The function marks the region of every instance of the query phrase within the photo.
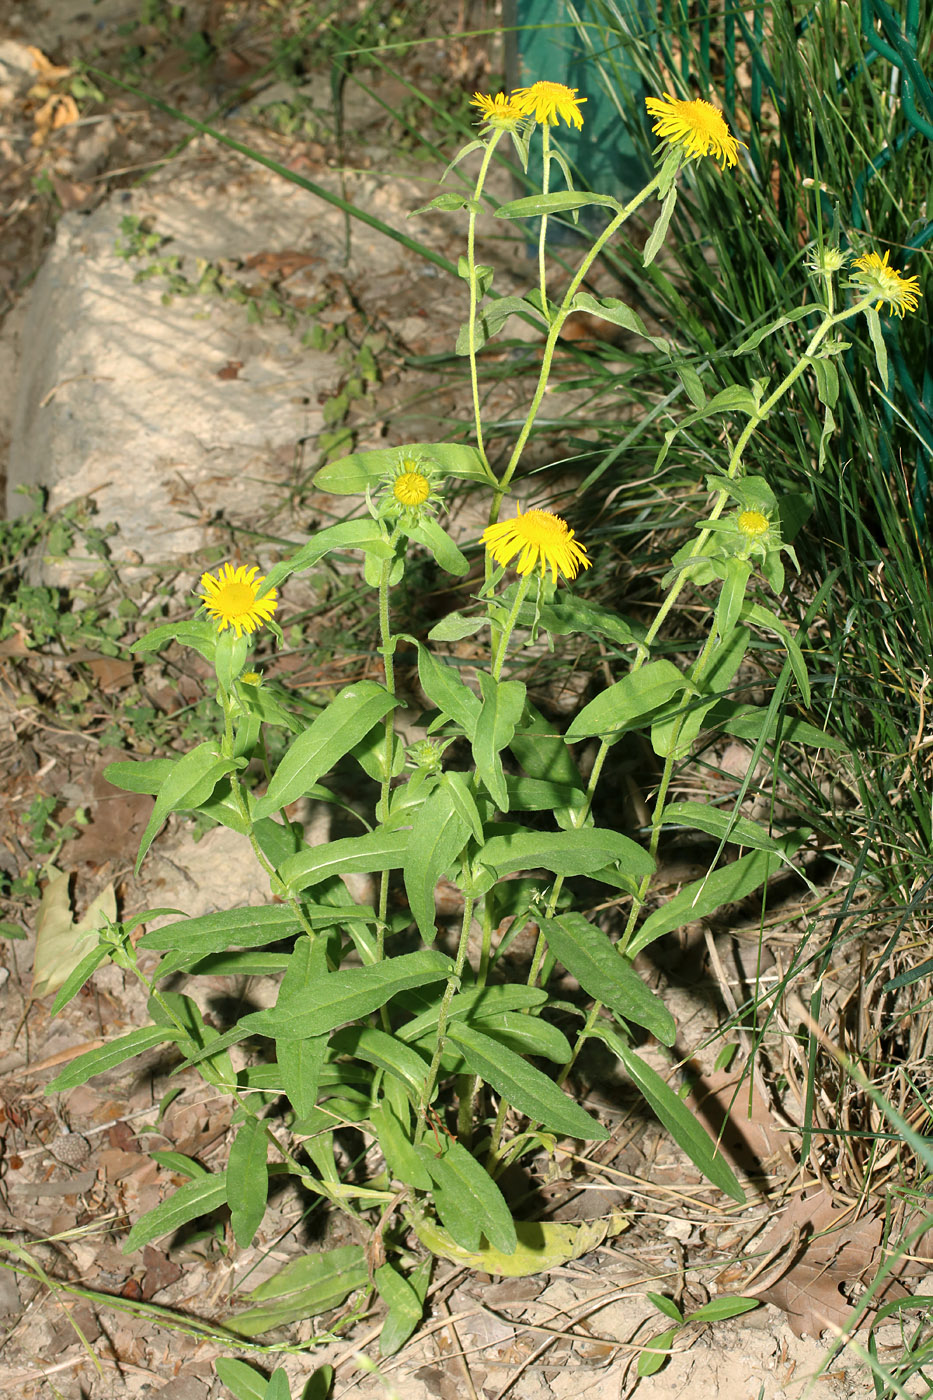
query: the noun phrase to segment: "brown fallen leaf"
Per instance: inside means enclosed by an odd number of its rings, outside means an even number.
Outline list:
[[[874,1201],[859,1211],[839,1205],[830,1192],[820,1185],[798,1194],[757,1244],[765,1255],[779,1249],[784,1241],[790,1244],[796,1234],[800,1242],[787,1261],[786,1270],[756,1297],[782,1308],[795,1335],[818,1337],[824,1329],[844,1330],[860,1293],[873,1282],[882,1261],[885,1224],[882,1204]],[[868,1315],[885,1301],[908,1295],[895,1270],[874,1293]]]
[[[750,1090],[748,1071],[720,1070],[704,1074],[692,1062],[686,1067],[693,1086],[685,1102],[692,1112],[703,1122],[730,1165],[753,1176],[761,1175],[765,1166],[777,1156],[787,1159],[786,1134],[776,1120],[767,1102],[752,1081]]]

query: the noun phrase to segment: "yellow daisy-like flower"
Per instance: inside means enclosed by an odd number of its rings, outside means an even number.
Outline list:
[[[889,253],[885,252],[883,258],[873,251],[856,259],[854,265],[857,270],[855,279],[869,294],[878,295],[877,310],[886,302],[891,312],[903,318],[906,311],[916,311],[922,294],[919,290],[919,280],[915,277],[904,277],[899,270],[889,265]]]
[[[664,92],[663,99],[645,98],[646,106],[650,115],[656,119],[653,126],[655,134],[672,145],[681,147],[689,159],[696,159],[711,153],[724,169],[737,163],[739,143],[732,135],[720,111],[704,100],[678,100]]]
[[[230,625],[239,639],[243,631],[252,633],[272,617],[277,607],[277,589],[270,589],[260,597],[264,576],[255,579],[259,566],[234,568],[226,562],[215,576],[210,573],[203,574],[200,582],[202,603],[209,616],[217,623],[219,633]]]
[[[533,509],[524,513],[520,510],[514,519],[489,526],[480,538],[497,564],[505,566],[518,554],[516,569],[521,575],[530,575],[538,566],[543,577],[550,566],[555,584],[559,573],[572,581],[580,569],[591,567],[584,548],[575,540],[574,533],[562,518],[548,511]]]
[[[418,470],[403,470],[395,477],[392,487],[392,493],[398,503],[407,508],[422,506],[431,494],[431,481]]]
[[[477,107],[482,114],[481,119],[493,127],[508,130],[515,130],[524,119],[524,115],[518,104],[503,92],[499,92],[495,97],[487,96],[477,91],[471,100],[471,104]]]
[[[738,514],[737,521],[738,529],[750,540],[756,540],[767,534],[770,528],[770,523],[767,517],[760,511],[756,509],[745,509]]]
[[[579,108],[587,99],[576,97],[577,89],[572,89],[562,84],[548,81],[539,81],[528,87],[514,90],[511,99],[523,116],[533,116],[536,122],[557,125],[559,118],[578,129],[582,128],[583,118]]]

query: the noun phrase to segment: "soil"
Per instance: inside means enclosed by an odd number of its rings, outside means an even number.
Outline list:
[[[862,1400],[876,1393],[857,1351],[836,1340],[862,1290],[877,1272],[883,1234],[879,1212],[821,1159],[798,1167],[793,1103],[783,1114],[765,1083],[742,1088],[713,1062],[722,988],[759,975],[757,935],[735,928],[670,947],[664,966],[644,965],[682,1029],[676,1055],[694,1111],[724,1131],[724,1148],[748,1190],[741,1208],[705,1182],[602,1062],[582,1065],[579,1097],[612,1128],[611,1141],[536,1164],[535,1193],[549,1220],[613,1219],[613,1228],[594,1251],[534,1278],[494,1279],[438,1260],[422,1326],[395,1357],[379,1359],[380,1304],[358,1317],[344,1307],[289,1328],[255,1356],[216,1335],[244,1295],[287,1262],[319,1248],[357,1242],[343,1225],[289,1192],[273,1199],[253,1246],[239,1249],[222,1222],[200,1236],[167,1237],[129,1255],[121,1249],[130,1225],[184,1179],[157,1151],[187,1154],[213,1170],[227,1159],[231,1107],[156,1051],[64,1095],[46,1095],[49,1079],[85,1049],[149,1021],[139,984],[108,965],[57,1018],[33,979],[37,932],[57,916],[66,936],[96,898],[125,911],[171,907],[191,916],[267,899],[235,833],[217,827],[195,840],[190,824],[169,824],[137,878],[132,865],[151,802],[110,788],[102,768],[126,752],[109,739],[132,678],[123,656],[39,654],[2,644],[2,864],[12,878],[36,866],[27,817],[37,799],[55,795],[57,823],[83,813],[74,835],[54,852],[64,883],[43,870],[44,902],[10,900],[5,914],[26,936],[5,942],[0,1029],[0,1393],[93,1400],[160,1395],[163,1400],[203,1400],[225,1394],[213,1362],[235,1352],[267,1373],[281,1365],[297,1396],[316,1366],[334,1366],[334,1398],[606,1400],[629,1396],[702,1400]],[[0,292],[9,318],[21,317],[62,215],[150,197],[135,182],[160,164],[153,190],[176,184],[226,218],[243,190],[227,177],[244,164],[199,136],[169,116],[122,92],[84,105],[77,121],[64,101],[43,109],[81,59],[124,74],[130,46],[145,50],[144,83],[193,116],[211,119],[295,169],[353,182],[390,158],[400,178],[429,191],[439,172],[422,161],[410,132],[388,124],[379,102],[403,100],[402,80],[375,68],[345,91],[339,133],[319,111],[298,136],[269,133],[256,111],[287,99],[268,75],[268,6],[218,1],[189,5],[181,30],[160,28],[168,7],[129,0],[26,0],[0,30],[7,60],[37,49],[35,84],[14,90],[0,132],[4,198]],[[365,273],[331,253],[301,294],[312,299],[329,286],[324,326],[378,327],[385,352],[380,377],[341,419],[365,447],[438,435],[437,421],[464,411],[464,384],[431,362],[449,348],[463,291],[398,244],[384,239]],[[455,40],[406,53],[398,71],[436,96],[481,86],[500,64],[495,50]],[[637,1361],[667,1324],[647,1294],[669,1297],[688,1315],[717,1297],[754,1296],[761,1306],[734,1320],[687,1323],[658,1374],[638,1377]],[[248,986],[220,976],[203,979],[204,1006],[219,1019],[275,998],[272,978],[252,978]],[[272,480],[265,528],[300,529],[287,491],[309,473]],[[327,649],[292,660],[300,684],[332,684],[345,660]],[[269,265],[248,271],[279,289],[310,251],[270,246]],[[398,225],[405,219],[397,194],[370,182],[370,213]],[[492,7],[469,21],[453,7],[442,27],[452,34],[495,25]],[[882,1365],[903,1353],[893,1319],[876,1334]],[[88,691],[85,726],[62,720],[79,679]],[[9,330],[0,351],[8,380],[23,349]],[[194,665],[173,692],[193,700],[205,680]],[[495,389],[498,416],[509,419],[513,390],[506,376]],[[437,246],[455,263],[460,230],[452,224]],[[769,954],[776,977],[791,931],[776,935]],[[670,1057],[651,1046],[644,1052],[663,1074],[675,1073]],[[151,674],[148,695],[156,712],[172,710]],[[200,67],[190,61],[200,34],[213,40]],[[511,250],[505,274],[521,279],[523,252]],[[200,522],[206,544],[224,536],[209,515]],[[300,450],[313,466],[321,422]],[[174,582],[190,578],[181,559]],[[686,873],[669,871],[672,890]]]

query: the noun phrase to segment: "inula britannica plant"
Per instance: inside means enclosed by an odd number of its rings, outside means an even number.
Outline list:
[[[129,937],[152,910],[109,927],[57,996],[59,1010],[107,957],[146,985],[152,1022],[68,1064],[50,1087],[59,1093],[162,1042],[235,1104],[229,1161],[224,1173],[201,1169],[131,1228],[129,1251],[223,1206],[237,1246],[248,1246],[261,1228],[271,1180],[289,1176],[350,1219],[356,1243],[291,1263],[227,1324],[244,1339],[317,1311],[323,1273],[342,1279],[328,1299],[380,1294],[387,1308],[381,1351],[397,1350],[419,1323],[436,1255],[499,1275],[535,1273],[583,1252],[624,1223],[614,1218],[570,1227],[531,1220],[503,1190],[505,1168],[520,1161],[530,1174],[574,1142],[609,1139],[613,1118],[582,1105],[574,1066],[590,1041],[611,1055],[626,1095],[637,1094],[699,1171],[736,1202],[742,1185],[645,1042],[672,1048],[679,1030],[664,1000],[644,979],[634,959],[659,938],[765,888],[772,873],[800,861],[808,832],[776,834],[742,811],[748,776],[727,805],[677,800],[673,780],[710,729],[749,743],[755,764],[774,743],[788,686],[809,697],[803,643],[782,618],[780,603],[799,519],[745,463],[747,447],[769,415],[790,410],[795,382],[807,375],[826,410],[822,446],[831,432],[846,326],[864,317],[884,384],[888,373],[879,316],[916,311],[919,287],[873,248],[852,258],[829,244],[809,250],[820,298],[747,333],[737,357],[776,333],[799,335],[799,359],[781,381],[720,388],[712,367],[682,369],[688,407],[658,441],[659,464],[693,422],[716,419],[720,454],[709,464],[703,518],[673,556],[650,625],[640,627],[587,597],[585,577],[600,553],[599,536],[549,510],[547,471],[519,474],[567,319],[582,311],[649,344],[661,362],[677,361],[676,335],[651,334],[630,304],[589,290],[599,252],[636,225],[646,267],[660,254],[682,180],[745,178],[743,148],[712,101],[648,98],[647,115],[659,140],[654,174],[628,201],[574,188],[560,145],[561,127],[585,125],[585,96],[544,80],[510,94],[474,95],[480,131],[449,164],[470,172],[471,192],[443,191],[426,208],[466,224],[459,276],[465,318],[457,343],[472,384],[472,417],[459,440],[356,453],[321,468],[315,486],[347,500],[346,516],[267,569],[230,563],[201,577],[192,618],[158,627],[135,645],[148,655],[176,642],[206,657],[215,675],[219,733],[181,758],[111,764],[112,783],[156,798],[136,868],[170,814],[195,812],[240,834],[269,879],[269,903],[169,921],[135,942]],[[262,677],[249,659],[258,634],[288,615],[291,576],[314,570],[331,551],[357,556],[378,616],[380,677],[347,684],[314,714]],[[503,452],[490,453],[479,384],[479,357],[514,316],[539,328],[541,361],[523,419]],[[529,698],[529,666],[545,644],[569,648],[575,636],[606,643],[597,689],[563,730]],[[612,748],[624,739],[654,753],[658,772],[647,826],[631,835],[596,820],[596,795]],[[522,295],[495,291],[495,268],[477,261],[477,229],[491,219],[537,225],[533,285]],[[217,970],[278,977],[277,1001],[218,1031],[204,1020],[198,979]],[[460,583],[462,605],[419,636],[393,597],[415,554]],[[664,830],[699,831],[719,848],[704,876],[669,898],[652,892]],[[505,140],[526,169],[532,141],[540,144],[543,190],[488,212],[483,193],[495,150]],[[297,816],[302,799],[342,806],[347,771],[371,800],[354,833],[311,845]],[[736,677],[751,644],[766,635],[787,658],[771,703],[761,708],[734,699]],[[555,283],[548,250],[552,220],[590,206],[602,212],[602,231],[577,242],[576,264]],[[672,607],[689,586],[701,626],[686,664],[663,642]],[[485,530],[455,543],[446,510],[465,484],[484,497]],[[351,1173],[335,1153],[335,1135],[349,1127],[367,1149]],[[439,916],[435,891],[442,880],[456,888],[460,911],[453,929]],[[503,953],[527,929],[532,951],[519,973]],[[819,746],[827,736],[796,720],[793,740]],[[278,728],[287,740],[274,766],[264,735]],[[369,877],[370,902],[348,889],[349,875]],[[401,646],[416,683],[396,684]],[[472,637],[469,665],[452,649]]]

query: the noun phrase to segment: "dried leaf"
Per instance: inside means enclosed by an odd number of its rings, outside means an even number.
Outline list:
[[[86,954],[98,944],[98,931],[105,919],[116,920],[117,910],[113,885],[108,885],[91,904],[80,921],[75,922],[72,915],[69,893],[69,875],[49,866],[49,881],[41,901],[37,917],[37,938],[30,998],[34,1000],[57,991]]]
[[[818,1337],[824,1329],[843,1329],[853,1312],[853,1301],[875,1277],[881,1262],[884,1221],[880,1205],[872,1205],[857,1215],[836,1204],[832,1195],[821,1186],[798,1195],[760,1241],[759,1248],[767,1254],[793,1238],[795,1230],[802,1236],[800,1246],[789,1260],[787,1270],[757,1297],[782,1308],[795,1335]],[[896,1277],[890,1276],[872,1297],[871,1310],[894,1298],[906,1296],[906,1291]]]

